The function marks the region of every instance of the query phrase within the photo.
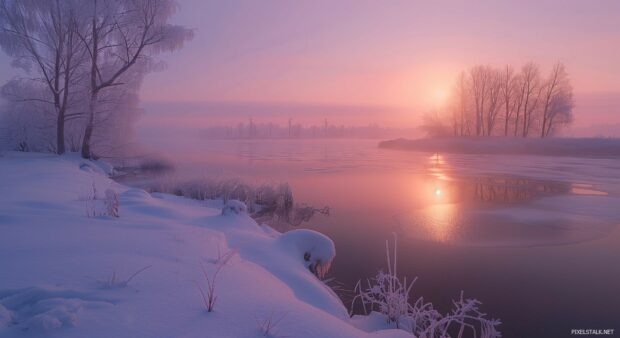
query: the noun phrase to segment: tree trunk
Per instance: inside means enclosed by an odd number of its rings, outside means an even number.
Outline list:
[[[89,106],[88,119],[83,138],[81,153],[81,156],[86,159],[91,159],[92,157],[91,147],[91,142],[92,134],[94,127],[94,118],[95,114],[97,97],[97,92],[91,94]]]
[[[516,137],[518,133],[519,122],[520,116],[520,107],[516,112],[515,124],[514,129],[514,136]]]
[[[523,122],[522,137],[527,137],[528,123],[529,114],[528,113],[529,93],[528,95],[525,102],[523,114]]]
[[[510,115],[510,96],[507,94],[504,97],[505,109],[505,127],[504,136],[508,136],[508,130]],[[510,90],[506,88],[504,89],[506,93]]]
[[[98,46],[99,32],[97,29],[97,21],[96,17],[97,9],[97,0],[94,0],[94,12],[92,18],[92,42],[91,59],[90,82],[90,97],[88,119],[83,138],[81,153],[81,156],[86,159],[90,159],[92,156],[91,148],[90,148],[93,129],[94,129],[94,122],[98,92],[97,82],[98,60],[98,56],[99,50]]]
[[[58,113],[57,120],[57,154],[61,155],[65,153],[64,131],[65,121],[65,111],[61,109]]]
[[[546,132],[543,128],[544,134],[545,132],[545,137],[548,137],[552,129],[553,123],[553,116],[551,116],[548,120]]]

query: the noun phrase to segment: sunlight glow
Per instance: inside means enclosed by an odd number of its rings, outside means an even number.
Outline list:
[[[433,93],[433,99],[434,103],[438,105],[442,105],[446,102],[448,95],[446,91],[442,89],[436,89]]]

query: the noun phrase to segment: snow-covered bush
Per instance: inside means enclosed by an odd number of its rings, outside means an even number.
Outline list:
[[[440,318],[432,321],[418,336],[420,338],[447,337],[450,332],[458,332],[458,337],[466,336],[471,337],[489,338],[502,337],[497,328],[501,323],[498,319],[487,319],[485,314],[478,309],[481,302],[475,299],[464,299],[462,291],[458,300],[453,300],[453,308],[451,312]],[[471,335],[466,335],[468,331]]]
[[[304,265],[319,278],[323,279],[330,268],[336,254],[334,242],[328,237],[316,231],[305,229],[297,229],[286,232],[279,237],[279,241],[285,245],[290,246],[295,254],[298,255],[299,259],[303,259]]]
[[[432,303],[425,303],[421,297],[414,301],[409,297],[416,278],[408,282],[406,277],[399,278],[397,272],[397,239],[395,234],[393,257],[391,259],[389,244],[386,240],[386,253],[388,269],[387,273],[381,271],[374,277],[366,281],[367,287],[363,287],[359,280],[354,290],[356,294],[352,303],[352,308],[359,300],[365,313],[376,311],[385,317],[387,323],[412,333],[415,337],[422,338],[449,337],[453,336],[460,337],[493,338],[502,336],[497,329],[501,322],[495,319],[489,319],[478,308],[481,303],[474,299],[464,299],[462,292],[459,299],[453,302],[454,306],[452,312],[443,315],[433,308]],[[471,335],[466,335],[468,331]]]
[[[107,189],[105,192],[105,198],[104,203],[105,201],[106,211],[108,216],[119,217],[119,198],[118,194],[115,190],[111,189]]]
[[[224,205],[222,209],[222,215],[240,215],[247,214],[247,208],[246,204],[238,200],[228,200]]]
[[[103,198],[101,198],[94,179],[93,178],[91,189],[86,196],[79,197],[85,204],[86,217],[100,217],[104,216],[115,217],[119,217],[119,210],[120,202],[118,193],[114,190],[110,188],[106,189]]]

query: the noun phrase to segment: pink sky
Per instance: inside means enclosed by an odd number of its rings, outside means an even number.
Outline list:
[[[169,67],[164,71],[148,76],[141,92],[142,99],[150,101],[247,101],[350,105],[393,106],[419,112],[435,108],[440,102],[438,96],[449,89],[458,71],[483,62],[498,66],[508,63],[517,67],[530,60],[538,62],[545,71],[556,61],[563,61],[570,73],[577,97],[576,119],[579,124],[611,122],[620,123],[615,103],[620,102],[620,0],[590,1],[356,1],[224,1],[180,0],[180,9],[173,21],[196,29],[195,38],[180,51],[163,57]],[[0,77],[9,77],[8,62],[2,62]]]
[[[143,99],[172,100],[232,100],[305,102],[413,106],[433,104],[431,97],[436,91],[449,89],[453,78],[460,69],[479,63],[519,65],[531,59],[546,68],[558,59],[566,64],[577,92],[620,91],[620,1],[441,1],[429,2],[407,1],[219,1],[183,0],[175,20],[196,29],[196,38],[181,51],[165,58],[169,65],[167,71],[151,76],[143,91]]]

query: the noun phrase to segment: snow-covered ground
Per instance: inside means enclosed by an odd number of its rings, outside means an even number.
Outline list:
[[[358,316],[352,321],[338,297],[310,271],[309,266],[320,272],[328,267],[335,252],[332,240],[318,233],[308,230],[297,230],[282,234],[256,223],[244,213],[242,205],[229,205],[223,213],[220,207],[169,195],[148,193],[117,184],[106,175],[111,169],[104,164],[84,161],[73,155],[61,156],[35,154],[7,153],[0,156],[0,337],[265,337],[412,337],[403,330],[389,329],[366,333],[383,324],[374,317],[369,322]],[[202,293],[208,297],[208,280],[213,281],[215,276],[215,297],[214,312],[207,312]],[[113,204],[115,192],[119,197],[119,218],[111,216],[106,202]]]

